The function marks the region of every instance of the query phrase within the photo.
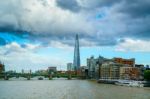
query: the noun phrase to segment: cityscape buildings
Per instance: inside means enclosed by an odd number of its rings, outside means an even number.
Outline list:
[[[104,79],[142,79],[143,77],[143,66],[141,65],[135,65],[135,59],[133,58],[129,59],[117,58],[108,59],[101,56],[97,57],[99,58],[94,58],[93,56],[89,58],[87,58],[88,75],[89,78]]]

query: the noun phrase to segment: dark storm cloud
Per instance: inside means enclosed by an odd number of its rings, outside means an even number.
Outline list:
[[[6,24],[4,24],[0,26],[0,32],[15,32],[16,30],[14,25]]]
[[[80,6],[79,6],[77,1],[75,0],[56,0],[57,4],[57,6],[61,7],[61,8],[66,10],[70,10],[74,12],[77,12],[81,9]]]
[[[95,8],[108,7],[110,7],[117,3],[121,3],[119,2],[123,0],[79,0],[82,5],[83,3],[83,7],[85,4],[86,7]]]
[[[87,10],[87,11],[96,9],[97,8],[106,7],[104,6],[108,7],[112,6],[112,5],[117,3],[121,1],[122,0],[56,0],[57,6],[63,9],[72,11],[73,12],[79,12],[81,10]]]
[[[143,18],[149,16],[150,14],[150,0],[126,0],[122,1],[122,2],[120,6],[120,8],[118,8],[119,11],[123,13],[125,13],[129,15],[134,18],[143,17]]]
[[[150,39],[150,27],[149,29],[150,25],[150,16],[144,17],[138,16],[140,17],[132,18],[134,17],[129,17],[128,20],[125,20],[126,27],[126,31],[122,34],[121,33],[122,37],[128,37],[140,39]]]

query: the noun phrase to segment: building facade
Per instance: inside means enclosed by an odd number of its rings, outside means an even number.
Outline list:
[[[113,58],[114,62],[126,65],[128,65],[132,67],[136,66],[135,65],[135,59],[133,58],[129,59],[117,58]]]
[[[136,67],[121,67],[120,70],[120,79],[132,80],[136,80],[140,79],[140,70]]]
[[[84,79],[88,78],[88,71],[87,66],[81,66],[80,69],[81,73],[80,71],[80,76],[83,80]]]
[[[135,68],[136,66],[139,70],[140,74],[140,80],[144,80],[144,72],[145,68],[143,64],[135,64]]]
[[[102,79],[119,79],[120,77],[120,67],[124,66],[123,65],[118,63],[110,62],[107,62],[103,63],[100,69],[101,80]]]
[[[94,78],[99,79],[101,75],[100,74],[100,68],[103,62],[112,61],[109,59],[107,59],[101,56],[97,57],[99,58],[94,58],[94,56],[91,56],[91,57],[87,59],[87,63],[88,73],[89,78]]]
[[[99,58],[94,58],[93,56],[89,58],[87,58],[88,75],[89,78],[100,79],[139,79],[139,76],[142,80],[143,72],[144,72],[143,69],[144,67],[140,65],[135,65],[135,60],[134,58],[128,59],[120,58],[116,58],[108,59],[101,56],[97,57]]]

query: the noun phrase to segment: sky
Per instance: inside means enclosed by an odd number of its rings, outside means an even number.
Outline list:
[[[72,62],[73,62],[74,45],[75,41],[75,35],[78,34],[79,35],[81,63],[82,66],[86,66],[86,59],[92,56],[96,58],[100,55],[106,58],[120,57],[125,58],[135,58],[137,64],[146,64],[150,65],[150,0],[0,0],[0,59],[5,65],[6,70],[12,70],[21,71],[22,69],[27,70],[31,69],[34,71],[40,69],[46,69],[51,66],[57,66],[57,70],[66,70],[66,64]]]

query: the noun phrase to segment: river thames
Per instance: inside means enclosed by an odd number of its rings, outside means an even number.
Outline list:
[[[57,79],[53,80],[14,80],[4,81],[0,81],[0,99],[150,99],[150,88],[145,88],[147,87],[142,88],[132,87],[119,86],[107,84],[100,84],[94,81],[84,80],[72,80],[60,79]]]

